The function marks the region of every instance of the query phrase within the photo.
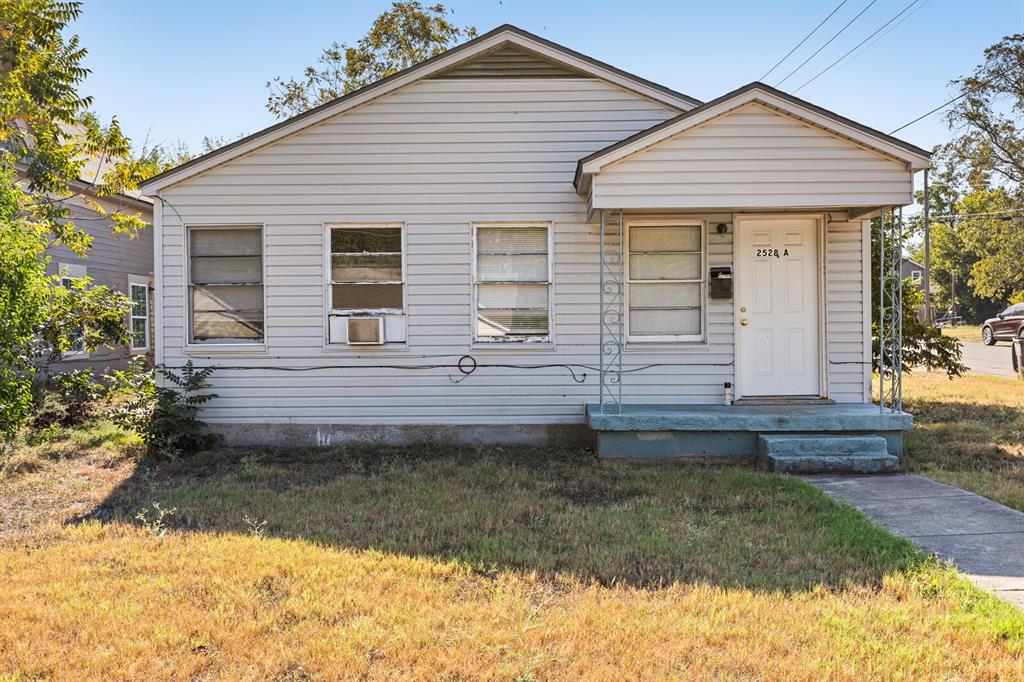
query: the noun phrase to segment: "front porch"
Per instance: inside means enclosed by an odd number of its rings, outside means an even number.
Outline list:
[[[912,416],[905,412],[868,404],[691,405],[621,405],[617,412],[602,411],[601,405],[591,404],[586,407],[586,421],[594,433],[596,450],[600,457],[645,460],[680,458],[711,462],[759,462],[766,467],[778,470],[802,470],[807,468],[807,458],[814,458],[821,468],[861,471],[889,471],[898,469],[903,447],[903,431],[912,428]]]

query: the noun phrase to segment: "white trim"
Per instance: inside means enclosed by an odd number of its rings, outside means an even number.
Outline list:
[[[682,111],[693,109],[697,104],[693,101],[674,96],[610,69],[606,69],[564,51],[536,41],[507,28],[471,46],[434,59],[384,82],[380,81],[311,114],[301,115],[291,122],[255,135],[247,142],[212,155],[201,162],[160,178],[150,183],[142,183],[140,190],[147,196],[250,152],[417,81],[507,44],[515,45],[536,53],[565,66],[586,73]]]
[[[88,277],[86,265],[76,264],[60,262],[58,266],[58,275],[61,286],[64,287],[64,280],[71,280],[82,279]],[[90,355],[83,345],[82,350],[75,350],[71,349],[61,354],[61,359],[64,360],[76,359],[74,360],[88,359]],[[84,345],[84,331],[81,339]]]
[[[708,260],[707,249],[708,245],[707,220],[703,219],[676,218],[660,219],[625,219],[622,252],[624,260],[623,275],[623,296],[624,328],[626,344],[645,346],[649,344],[701,344],[706,342],[708,330],[707,266]],[[665,282],[691,283],[698,282],[700,291],[700,333],[680,335],[644,335],[632,336],[629,331],[629,320],[630,306],[629,302],[630,274],[630,251],[629,238],[630,228],[645,226],[683,227],[696,226],[700,229],[700,275],[698,280],[669,280]],[[652,280],[644,283],[656,283],[660,280]]]
[[[150,327],[150,305],[149,296],[150,286],[147,278],[129,274],[128,276],[129,300],[131,304],[129,311],[129,333],[130,337],[129,346],[130,353],[137,354],[148,352],[150,344],[149,341],[151,332]],[[136,346],[134,342],[134,321],[141,318],[134,314],[134,306],[133,289],[140,287],[145,291],[145,315],[141,319],[145,320],[144,331],[144,336],[145,342],[143,346]]]
[[[233,353],[241,351],[262,352],[267,350],[268,331],[267,282],[267,269],[266,226],[264,222],[219,222],[215,223],[187,223],[182,225],[183,263],[183,338],[185,342],[183,350],[186,354],[223,353]],[[259,229],[261,248],[261,282],[263,298],[263,338],[260,342],[210,343],[193,343],[192,338],[191,320],[192,316],[190,289],[190,270],[191,256],[190,233],[196,229]]]
[[[865,403],[872,403],[872,348],[873,344],[872,331],[872,270],[871,219],[861,220],[862,258],[861,274],[863,282],[862,300],[863,304],[863,374],[863,397]]]
[[[154,341],[154,364],[161,365],[164,361],[163,324],[163,273],[164,269],[163,256],[163,198],[159,195],[154,198],[153,228],[154,270],[154,322],[155,326]],[[185,258],[188,254],[183,254],[183,269]],[[161,380],[157,371],[158,378],[157,382]],[[181,242],[184,244],[184,234]],[[182,302],[187,304],[187,300]]]
[[[508,221],[471,221],[470,258],[470,345],[472,349],[530,349],[554,350],[555,346],[554,262],[554,238],[555,224],[553,220],[526,221],[510,220]],[[541,227],[547,229],[547,262],[548,268],[546,285],[548,289],[548,335],[533,337],[524,337],[491,341],[477,338],[478,288],[480,283],[477,279],[477,234],[480,227],[487,228]],[[523,284],[545,284],[542,282],[523,282]]]
[[[758,88],[753,88],[684,118],[672,125],[668,125],[586,162],[581,168],[582,179],[577,190],[581,195],[587,192],[590,184],[585,177],[600,173],[605,167],[669,138],[729,113],[738,108],[751,103],[758,103],[800,120],[832,134],[908,164],[913,171],[929,167],[929,159],[835,119],[810,110]]]
[[[827,215],[823,213],[735,213],[733,217],[733,267],[734,289],[733,307],[734,397],[738,399],[744,396],[742,384],[742,363],[740,322],[741,314],[739,310],[740,306],[741,281],[744,275],[740,266],[739,256],[741,223],[746,220],[783,220],[805,218],[812,218],[816,220],[818,261],[816,269],[818,285],[817,298],[818,317],[817,324],[819,357],[818,368],[819,397],[827,399],[829,394],[828,379],[826,300],[827,296],[825,271],[826,263]]]
[[[321,230],[322,270],[321,276],[322,284],[323,331],[322,335],[324,351],[337,351],[351,348],[352,344],[330,341],[330,317],[335,316],[342,317],[363,316],[402,317],[405,330],[403,341],[386,342],[378,345],[374,350],[408,350],[408,255],[407,224],[403,221],[359,222],[323,221]],[[331,272],[331,245],[330,234],[332,229],[359,229],[362,228],[396,228],[401,230],[402,310],[392,309],[347,311],[332,309]],[[365,352],[365,347],[356,349]]]

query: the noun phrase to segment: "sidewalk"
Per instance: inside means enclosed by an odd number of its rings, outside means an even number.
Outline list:
[[[993,593],[1024,610],[1024,514],[972,493],[915,475],[864,476],[814,475],[801,477],[830,495],[855,507],[879,524],[911,540],[925,549],[952,561],[979,587]]]

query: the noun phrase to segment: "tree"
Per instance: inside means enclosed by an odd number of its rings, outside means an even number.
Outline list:
[[[72,221],[67,201],[80,193],[74,189],[88,161],[98,161],[112,171],[91,177],[92,191],[101,196],[127,191],[145,171],[145,160],[131,157],[130,143],[114,118],[104,126],[87,110],[92,101],[78,94],[78,87],[89,72],[81,65],[86,53],[77,36],[64,37],[66,26],[80,15],[80,2],[56,0],[0,0],[0,320],[0,432],[8,442],[31,408],[29,389],[35,372],[40,342],[46,341],[50,353],[60,353],[81,338],[87,350],[127,339],[126,297],[105,287],[88,288],[85,281],[65,290],[56,277],[46,276],[46,248],[62,244],[81,256],[87,254],[92,239]],[[139,216],[117,213],[109,215],[114,230],[131,235],[145,225]]]
[[[418,0],[399,0],[375,20],[369,32],[354,46],[336,42],[323,51],[316,64],[305,68],[302,80],[277,78],[266,84],[270,92],[267,103],[268,110],[280,119],[295,115],[395,73],[443,52],[463,39],[477,36],[475,28],[457,26],[448,20],[449,11],[441,4],[423,7]]]
[[[962,194],[956,205],[956,213],[969,215],[999,211],[999,215],[978,216],[960,220],[955,227],[962,232],[963,243],[978,256],[971,267],[970,282],[975,294],[983,298],[1002,299],[1024,297],[1024,231],[1024,198],[1019,185],[1024,176],[1024,133],[1019,126],[1019,118],[1024,108],[1024,34],[1015,34],[986,49],[984,61],[972,74],[953,82],[961,91],[961,98],[949,112],[947,119],[951,129],[960,134],[943,149],[943,161]]]
[[[902,370],[909,373],[915,367],[925,366],[943,370],[951,377],[963,374],[967,368],[962,364],[960,343],[953,337],[943,335],[940,329],[922,322],[913,312],[924,303],[924,294],[906,280],[903,287],[902,346],[903,357]],[[872,366],[874,371],[880,371],[880,326],[879,321],[881,293],[878,286],[872,286]],[[881,238],[880,223],[877,218],[872,221],[872,282],[878,282],[880,277],[879,243]]]

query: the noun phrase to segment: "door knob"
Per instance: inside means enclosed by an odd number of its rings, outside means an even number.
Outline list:
[[[740,320],[740,324],[743,326],[749,325],[748,324],[748,320],[744,318]]]
[[[741,306],[740,308],[740,312],[742,313],[746,313],[747,311],[747,307],[745,306]]]

